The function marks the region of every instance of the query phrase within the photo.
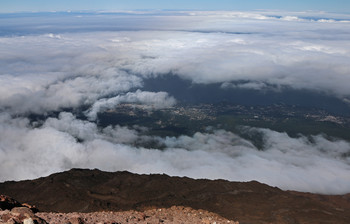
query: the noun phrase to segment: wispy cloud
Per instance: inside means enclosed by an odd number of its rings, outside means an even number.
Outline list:
[[[176,101],[173,97],[171,97],[165,92],[151,92],[138,90],[135,92],[129,92],[124,95],[118,95],[118,96],[106,99],[106,98],[96,101],[86,113],[87,117],[92,120],[95,120],[97,117],[97,113],[106,111],[106,110],[115,108],[118,105],[122,103],[130,103],[148,105],[150,110],[167,108],[175,105]]]

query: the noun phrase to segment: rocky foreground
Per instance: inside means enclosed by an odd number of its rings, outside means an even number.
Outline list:
[[[251,223],[341,223],[350,224],[350,195],[329,196],[297,192],[285,191],[255,181],[242,183],[222,180],[196,180],[188,178],[172,177],[165,175],[138,175],[127,172],[104,172],[97,170],[74,169],[69,171],[34,180],[0,183],[0,194],[8,195],[22,202],[36,206],[41,212],[34,215],[49,223],[157,223],[234,223],[236,219],[240,224]],[[13,212],[9,209],[3,212]]]
[[[184,223],[228,223],[237,224],[239,223],[221,217],[216,214],[201,210],[196,210],[180,206],[174,206],[170,208],[166,208],[152,209],[141,212],[132,210],[131,211],[117,212],[110,211],[87,213],[66,213],[38,212],[38,209],[27,204],[22,204],[15,200],[5,195],[0,195],[0,223],[13,224],[48,224],[46,223],[55,224],[63,223],[68,224],[105,224],[128,223],[173,223],[177,224]]]

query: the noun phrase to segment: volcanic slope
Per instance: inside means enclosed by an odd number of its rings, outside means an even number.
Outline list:
[[[37,179],[16,182],[10,181],[0,184],[0,193],[8,195],[22,202],[36,205],[41,211],[50,212],[79,212],[144,210],[156,208],[169,208],[174,205],[190,207],[196,209],[201,209],[216,213],[228,219],[237,220],[242,224],[249,223],[350,223],[350,194],[336,196],[332,196],[286,191],[253,181],[249,182],[231,182],[223,180],[210,180],[202,179],[196,180],[184,177],[170,177],[166,175],[139,175],[126,172],[104,172],[99,170],[73,169],[72,170]]]

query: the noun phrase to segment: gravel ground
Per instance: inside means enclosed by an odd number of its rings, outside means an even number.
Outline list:
[[[36,215],[42,218],[51,224],[93,224],[140,223],[150,223],[172,223],[176,224],[185,223],[194,223],[217,224],[225,223],[238,224],[238,222],[226,219],[217,215],[217,214],[202,210],[195,210],[191,208],[179,206],[174,206],[170,208],[154,209],[147,210],[143,212],[135,211],[113,212],[105,212],[83,213],[36,213]]]

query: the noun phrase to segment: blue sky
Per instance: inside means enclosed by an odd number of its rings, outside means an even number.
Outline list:
[[[268,9],[272,9],[293,11],[316,10],[335,12],[350,12],[350,0],[290,0],[286,1],[278,0],[198,0],[179,0],[175,1],[165,0],[0,0],[0,12],[38,11],[63,11],[70,10],[74,11],[81,10],[140,10],[144,9],[149,10],[153,9],[192,10],[245,10]]]

